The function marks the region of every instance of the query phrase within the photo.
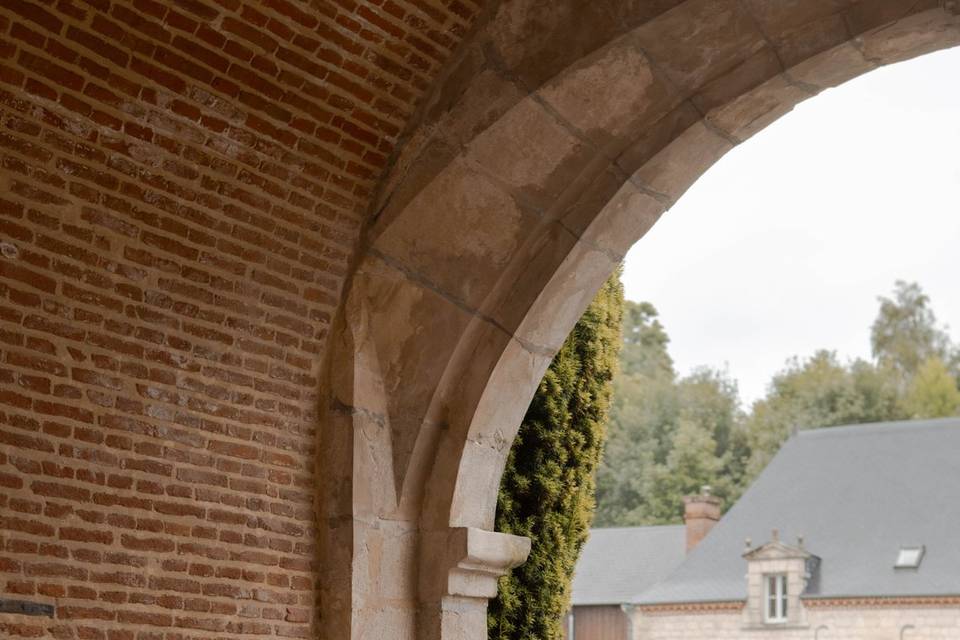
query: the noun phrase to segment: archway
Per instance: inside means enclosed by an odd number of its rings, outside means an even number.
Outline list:
[[[322,606],[326,637],[480,638],[485,631],[485,604],[500,573],[523,559],[524,541],[491,532],[501,471],[518,423],[550,359],[594,293],[627,251],[713,162],[803,100],[873,68],[960,43],[960,24],[955,3],[822,0],[789,3],[690,0],[647,15],[623,2],[588,10],[569,2],[560,7],[524,2],[505,3],[473,40],[437,90],[380,191],[376,217],[334,330],[327,377],[330,396],[320,449],[325,465],[323,544],[328,568]],[[575,35],[564,48],[564,27]]]

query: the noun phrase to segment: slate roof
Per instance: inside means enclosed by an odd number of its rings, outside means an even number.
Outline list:
[[[628,603],[641,590],[663,579],[681,563],[685,556],[685,527],[681,525],[655,526],[592,529],[576,566],[572,589],[572,602],[574,606]]]
[[[768,541],[775,527],[784,541],[792,544],[802,534],[806,549],[821,559],[818,578],[805,595],[811,597],[960,595],[960,419],[951,419],[873,424],[806,431],[792,437],[742,497],[670,577],[648,588],[638,586],[632,601],[643,604],[743,600],[746,596],[744,539],[750,537],[755,547]],[[893,569],[900,546],[925,545],[927,550],[919,569]]]

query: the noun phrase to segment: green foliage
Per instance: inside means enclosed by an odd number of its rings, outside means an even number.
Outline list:
[[[682,516],[682,503],[677,497],[696,492],[702,484],[711,484],[716,494],[731,502],[739,495],[748,454],[740,427],[741,415],[736,385],[725,373],[708,369],[701,369],[677,381],[667,349],[668,339],[653,305],[627,301],[624,315],[625,348],[621,353],[621,373],[616,379],[608,445],[597,479],[597,526],[653,524],[675,522]]]
[[[785,368],[773,378],[766,397],[756,402],[745,422],[748,446],[752,452],[747,474],[752,478],[761,471],[788,437],[797,430],[898,419],[902,417],[898,404],[896,379],[890,367],[875,367],[860,359],[846,366],[838,361],[835,353],[821,350],[806,360],[791,359]]]
[[[952,377],[945,364],[938,357],[933,357],[926,360],[920,367],[910,383],[903,402],[904,411],[912,418],[933,418],[950,416],[960,413],[960,391],[957,387],[957,381]]]
[[[569,589],[574,565],[588,533],[594,508],[594,478],[604,439],[611,392],[621,341],[623,291],[618,272],[606,283],[553,360],[527,412],[509,456],[500,489],[496,522],[497,530],[529,537],[533,543],[528,561],[500,581],[499,597],[490,603],[488,619],[489,638],[499,640],[551,640],[561,637],[560,621],[569,604]]]
[[[920,366],[931,358],[938,358],[956,371],[958,354],[945,329],[938,326],[934,313],[929,307],[929,298],[916,283],[896,281],[893,298],[880,297],[880,309],[871,329],[871,344],[874,357],[878,362],[892,366],[904,379],[912,376],[919,370]]]
[[[620,356],[621,370],[623,374],[629,376],[639,374],[653,378],[664,376],[673,376],[673,364],[667,350],[669,339],[658,318],[658,313],[652,303],[625,301],[623,315],[623,345]]]
[[[917,284],[896,282],[892,298],[881,297],[879,311],[870,331],[874,360],[841,362],[832,351],[819,351],[806,358],[791,358],[770,382],[766,396],[755,403],[747,414],[739,409],[736,385],[722,372],[703,369],[678,380],[666,348],[670,341],[654,307],[648,303],[626,303],[622,371],[615,384],[609,440],[597,476],[597,523],[600,527],[674,523],[682,521],[682,497],[709,483],[728,508],[795,430],[902,419],[940,417],[960,414],[960,393],[957,382],[960,358],[945,329],[938,325],[928,298]]]

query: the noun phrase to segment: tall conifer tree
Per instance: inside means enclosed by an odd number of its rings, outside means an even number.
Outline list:
[[[571,579],[574,566],[589,529],[593,515],[595,474],[604,441],[613,377],[617,367],[623,311],[623,289],[618,271],[607,281],[554,358],[528,410],[509,456],[500,490],[496,523],[497,530],[527,536],[533,541],[528,561],[501,580],[499,595],[490,605],[488,623],[490,640],[554,640],[561,637],[562,617],[569,605]]]

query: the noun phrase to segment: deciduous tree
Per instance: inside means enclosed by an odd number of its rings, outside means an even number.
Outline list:
[[[930,300],[918,284],[896,281],[893,298],[879,297],[880,309],[871,329],[871,344],[874,357],[879,363],[892,365],[904,382],[915,374],[923,363],[932,358],[938,358],[956,373],[958,353],[945,329],[938,324],[934,313],[930,307]]]
[[[935,418],[953,416],[960,413],[960,395],[955,378],[951,375],[943,361],[936,357],[931,357],[923,363],[911,380],[903,401],[904,412],[911,418]]]

